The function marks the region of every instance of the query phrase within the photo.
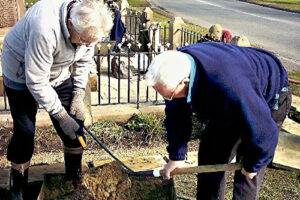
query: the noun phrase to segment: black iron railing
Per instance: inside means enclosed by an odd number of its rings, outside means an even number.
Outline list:
[[[160,53],[160,49],[158,52],[151,51],[145,52],[137,52],[131,51],[129,46],[127,52],[114,52],[109,49],[105,52],[97,51],[99,52],[95,55],[96,59],[98,76],[98,81],[97,102],[92,102],[92,105],[103,105],[116,104],[133,103],[137,105],[137,108],[139,108],[139,104],[151,101],[156,104],[164,103],[163,99],[158,93],[153,90],[150,91],[146,84],[145,75],[151,61],[154,57]],[[118,60],[117,65],[112,65],[112,59]],[[111,72],[117,70],[117,74]],[[112,90],[114,90],[114,95],[112,95]]]

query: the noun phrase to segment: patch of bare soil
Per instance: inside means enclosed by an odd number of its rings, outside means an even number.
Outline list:
[[[4,127],[0,127],[0,156],[2,156],[6,154],[7,146],[8,143],[12,135],[12,130]]]
[[[94,200],[98,199],[105,200],[105,199],[116,200],[123,199],[121,200],[157,199],[166,200],[175,198],[174,182],[170,180],[164,180],[160,178],[155,178],[151,176],[136,176],[128,174],[117,162],[113,162],[88,170],[83,174],[81,182],[75,190],[70,181],[64,182],[63,176],[55,175],[45,180],[44,187],[44,199],[55,199],[74,200],[81,199]]]

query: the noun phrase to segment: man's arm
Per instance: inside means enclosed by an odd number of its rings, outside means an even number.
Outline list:
[[[95,66],[95,63],[93,59],[94,53],[94,45],[91,45],[87,50],[83,57],[81,59],[74,63],[73,69],[71,75],[73,79],[73,83],[75,88],[80,88],[85,89],[88,81],[88,75],[91,67]]]
[[[175,99],[171,101],[165,100],[166,106],[165,112],[166,116],[165,124],[167,131],[167,139],[169,143],[167,147],[167,151],[169,152],[170,161],[164,166],[165,174],[162,176],[167,179],[171,179],[170,174],[174,169],[184,167],[185,163],[184,162],[187,152],[187,144],[190,138],[191,134],[192,123],[191,118],[191,111],[190,107],[187,103],[186,97],[179,99]]]
[[[187,144],[190,138],[191,134],[192,125],[191,116],[191,110],[190,105],[186,103],[186,98],[181,98],[179,99],[175,99],[171,101],[165,101],[166,105],[165,111],[166,115],[165,124],[167,131],[167,139],[169,143],[167,150],[169,152],[169,156],[170,160],[183,160],[186,158],[187,148]]]
[[[53,63],[53,53],[55,50],[55,46],[52,41],[56,41],[55,36],[51,34],[46,35],[37,29],[32,29],[29,34],[28,43],[28,47],[25,53],[25,66],[26,84],[29,90],[32,94],[36,101],[45,108],[47,112],[52,115],[57,113],[62,109],[62,105],[55,91],[50,84],[50,73],[51,67]]]
[[[242,143],[244,150],[244,161],[243,159],[244,169],[248,172],[257,172],[263,167],[269,164],[273,158],[274,154],[278,141],[278,130],[276,124],[271,115],[271,111],[268,105],[265,101],[263,96],[258,94],[253,90],[247,90],[247,95],[245,96],[241,95],[238,107],[240,108],[236,116],[237,121],[236,122],[239,126],[242,133]],[[231,113],[233,113],[238,110],[233,109]]]
[[[86,117],[86,113],[84,104],[85,90],[88,80],[88,75],[90,71],[90,69],[95,64],[93,60],[94,50],[94,45],[93,45],[87,49],[87,51],[83,57],[78,61],[74,64],[72,74],[73,79],[74,89],[72,93],[72,100],[70,108],[70,114],[74,116],[77,120],[84,122]],[[85,47],[80,47],[83,48]]]
[[[50,42],[56,41],[55,38],[50,37],[54,35],[47,35],[41,34],[41,33],[37,26],[30,34],[28,43],[28,47],[25,54],[25,66],[26,84],[29,90],[32,94],[36,101],[45,108],[47,112],[55,118],[59,123],[65,134],[72,140],[76,139],[75,131],[79,130],[79,126],[75,120],[71,118],[65,109],[62,105],[55,90],[51,87],[50,82],[50,70],[53,63],[53,57],[52,55],[56,47]]]

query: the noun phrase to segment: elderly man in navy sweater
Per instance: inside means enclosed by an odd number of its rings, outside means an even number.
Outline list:
[[[168,51],[161,54],[154,59],[146,76],[148,85],[152,87],[166,99],[166,118],[165,122],[169,144],[167,148],[170,160],[163,168],[167,171],[166,178],[170,178],[170,172],[176,168],[183,167],[187,151],[187,146],[191,133],[191,114],[196,113],[197,117],[207,123],[206,128],[202,135],[198,155],[198,165],[229,163],[236,154],[237,160],[243,162],[243,170],[235,172],[234,185],[234,199],[242,199],[249,200],[258,198],[258,194],[266,167],[272,160],[278,140],[279,131],[291,104],[291,92],[289,86],[287,72],[277,57],[266,51],[249,47],[241,47],[224,43],[212,43],[208,42],[191,45],[181,48],[176,51]],[[198,174],[197,199],[224,199],[226,178],[224,172]]]

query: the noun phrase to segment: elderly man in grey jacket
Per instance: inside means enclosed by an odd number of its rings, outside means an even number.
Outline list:
[[[111,11],[102,3],[89,1],[53,0],[41,0],[27,11],[25,15],[11,30],[5,38],[2,55],[2,64],[5,89],[9,102],[14,123],[14,132],[8,148],[7,159],[11,161],[12,169],[11,178],[13,198],[22,199],[23,191],[28,179],[28,169],[34,148],[34,139],[36,115],[39,103],[48,112],[55,128],[64,143],[65,163],[67,177],[78,178],[81,171],[81,161],[83,150],[74,133],[80,128],[76,120],[85,121],[85,115],[83,101],[88,77],[89,69],[93,64],[94,47],[97,41],[108,33],[112,26]]]

